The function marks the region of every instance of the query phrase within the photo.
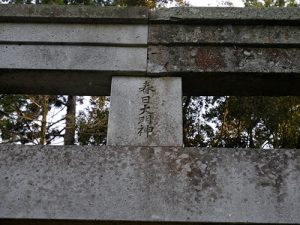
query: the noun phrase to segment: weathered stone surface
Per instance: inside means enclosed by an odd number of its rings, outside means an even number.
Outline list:
[[[250,73],[300,73],[300,49],[296,48],[261,48],[239,47],[232,47],[210,46],[201,47],[189,46],[175,46],[171,47],[161,46],[150,46],[148,49],[148,73],[168,73],[201,72],[232,72],[239,73],[243,72]]]
[[[56,220],[34,219],[0,219],[0,223],[7,225],[185,225],[183,224],[192,225],[204,225],[215,224],[213,223],[185,222],[171,222],[151,221],[152,222],[146,221],[124,221],[108,220],[104,221],[94,220]],[[218,225],[228,225],[228,223],[218,223]],[[236,225],[244,225],[244,223],[233,223]]]
[[[12,145],[0,145],[0,218],[47,219],[115,220],[152,221],[237,222],[262,223],[300,223],[300,191],[299,187],[300,179],[300,150],[260,150],[183,148],[167,147],[103,147],[51,146],[47,147]]]
[[[95,23],[114,23],[147,24],[148,22],[148,9],[141,7],[97,7],[93,6],[73,5],[64,5],[66,6],[58,5],[39,5],[9,4],[7,5],[0,5],[0,21],[5,22],[36,22],[40,23],[44,22],[49,23]]]
[[[147,62],[147,47],[128,47],[88,46],[46,45],[0,45],[0,69],[33,69],[56,70],[83,70],[90,71],[88,70],[101,71],[120,71],[141,72],[146,72]]]
[[[61,94],[110,95],[110,81],[112,75],[129,76],[172,76],[183,77],[183,94],[194,95],[300,95],[299,39],[300,8],[275,8],[261,9],[239,8],[181,8],[161,9],[149,12],[146,8],[137,8],[31,5],[0,5],[0,79],[0,93]],[[150,33],[148,44],[145,34],[147,23]],[[147,62],[147,49],[150,54]],[[152,18],[147,18],[150,12]],[[72,35],[73,30],[77,35]],[[117,31],[112,27],[118,27]]]
[[[183,146],[182,123],[182,87],[181,78],[171,78],[167,77],[163,78],[135,77],[112,77],[110,109],[107,140],[107,145],[128,146]]]
[[[147,46],[148,36],[148,25],[133,25],[101,24],[52,24],[30,23],[0,23],[0,42],[15,44],[22,43],[52,43],[72,44],[103,45],[114,44],[112,45],[128,44],[137,46],[142,45]]]
[[[75,23],[79,22],[90,23],[142,23],[147,24],[148,20],[148,11],[146,8],[138,7],[105,7],[77,6],[37,5],[0,5],[0,21],[9,21],[13,22],[17,21],[28,22],[66,22]],[[190,23],[194,22],[223,23],[233,22],[238,23],[260,23],[264,22],[273,23],[297,24],[300,17],[300,8],[269,8],[265,9],[243,8],[219,8],[203,7],[199,8],[193,7],[184,7],[182,8],[166,8],[150,11],[150,19],[152,23],[163,22],[168,22],[175,23],[186,22]]]
[[[241,24],[249,23],[247,24],[259,24],[263,23],[274,24],[285,24],[289,25],[294,24],[299,24],[300,16],[300,8],[259,8],[261,9],[253,8],[241,8],[231,7],[223,8],[219,7],[215,8],[209,7],[182,7],[180,8],[162,8],[154,11],[150,11],[149,20],[153,23],[187,23],[185,24],[200,23],[218,24],[222,23]]]
[[[178,45],[196,45],[205,44],[228,45],[228,44],[235,45],[263,45],[291,45],[300,46],[300,26],[274,26],[252,25],[230,25],[232,24],[224,25],[189,25],[167,24],[152,24],[149,28],[149,44]]]

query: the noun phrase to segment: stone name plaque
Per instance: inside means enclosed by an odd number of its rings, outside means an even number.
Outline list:
[[[144,77],[113,77],[111,88],[111,100],[108,130],[107,144],[121,146],[183,146],[182,123],[182,85],[181,78],[175,77],[152,78]]]

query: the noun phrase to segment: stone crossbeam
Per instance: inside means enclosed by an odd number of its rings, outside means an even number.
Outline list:
[[[104,147],[49,146],[45,147],[13,145],[0,145],[0,222],[14,218],[17,224],[17,219],[28,220],[75,220],[91,221],[85,224],[94,224],[98,221],[144,221],[161,222],[166,221],[189,222],[258,223],[287,224],[300,223],[300,193],[299,189],[300,177],[300,151],[295,149],[291,150],[217,149],[169,147]]]
[[[183,94],[188,95],[300,95],[300,8],[274,8],[264,9],[242,8],[173,8],[150,11],[144,8],[97,7],[77,6],[16,5],[0,5],[0,93],[99,95],[110,95],[111,81],[112,76],[163,77],[182,77]]]

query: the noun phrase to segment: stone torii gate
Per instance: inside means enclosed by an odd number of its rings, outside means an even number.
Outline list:
[[[95,95],[111,95],[111,103],[108,134],[108,146],[95,147],[87,146],[34,146],[0,145],[0,222],[7,224],[27,223],[32,224],[75,224],[141,224],[149,222],[154,224],[182,222],[216,223],[300,223],[300,151],[295,149],[277,150],[183,148],[181,100],[182,94],[193,95],[300,95],[300,8],[264,9],[222,8],[175,8],[150,11],[144,8],[130,8],[67,6],[0,5],[0,93]]]

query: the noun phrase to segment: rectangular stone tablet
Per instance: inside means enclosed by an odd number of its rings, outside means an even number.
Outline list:
[[[111,88],[111,101],[109,118],[107,142],[108,145],[127,146],[183,146],[182,121],[182,85],[181,78],[177,77],[162,77],[158,78],[138,77],[113,77]]]

